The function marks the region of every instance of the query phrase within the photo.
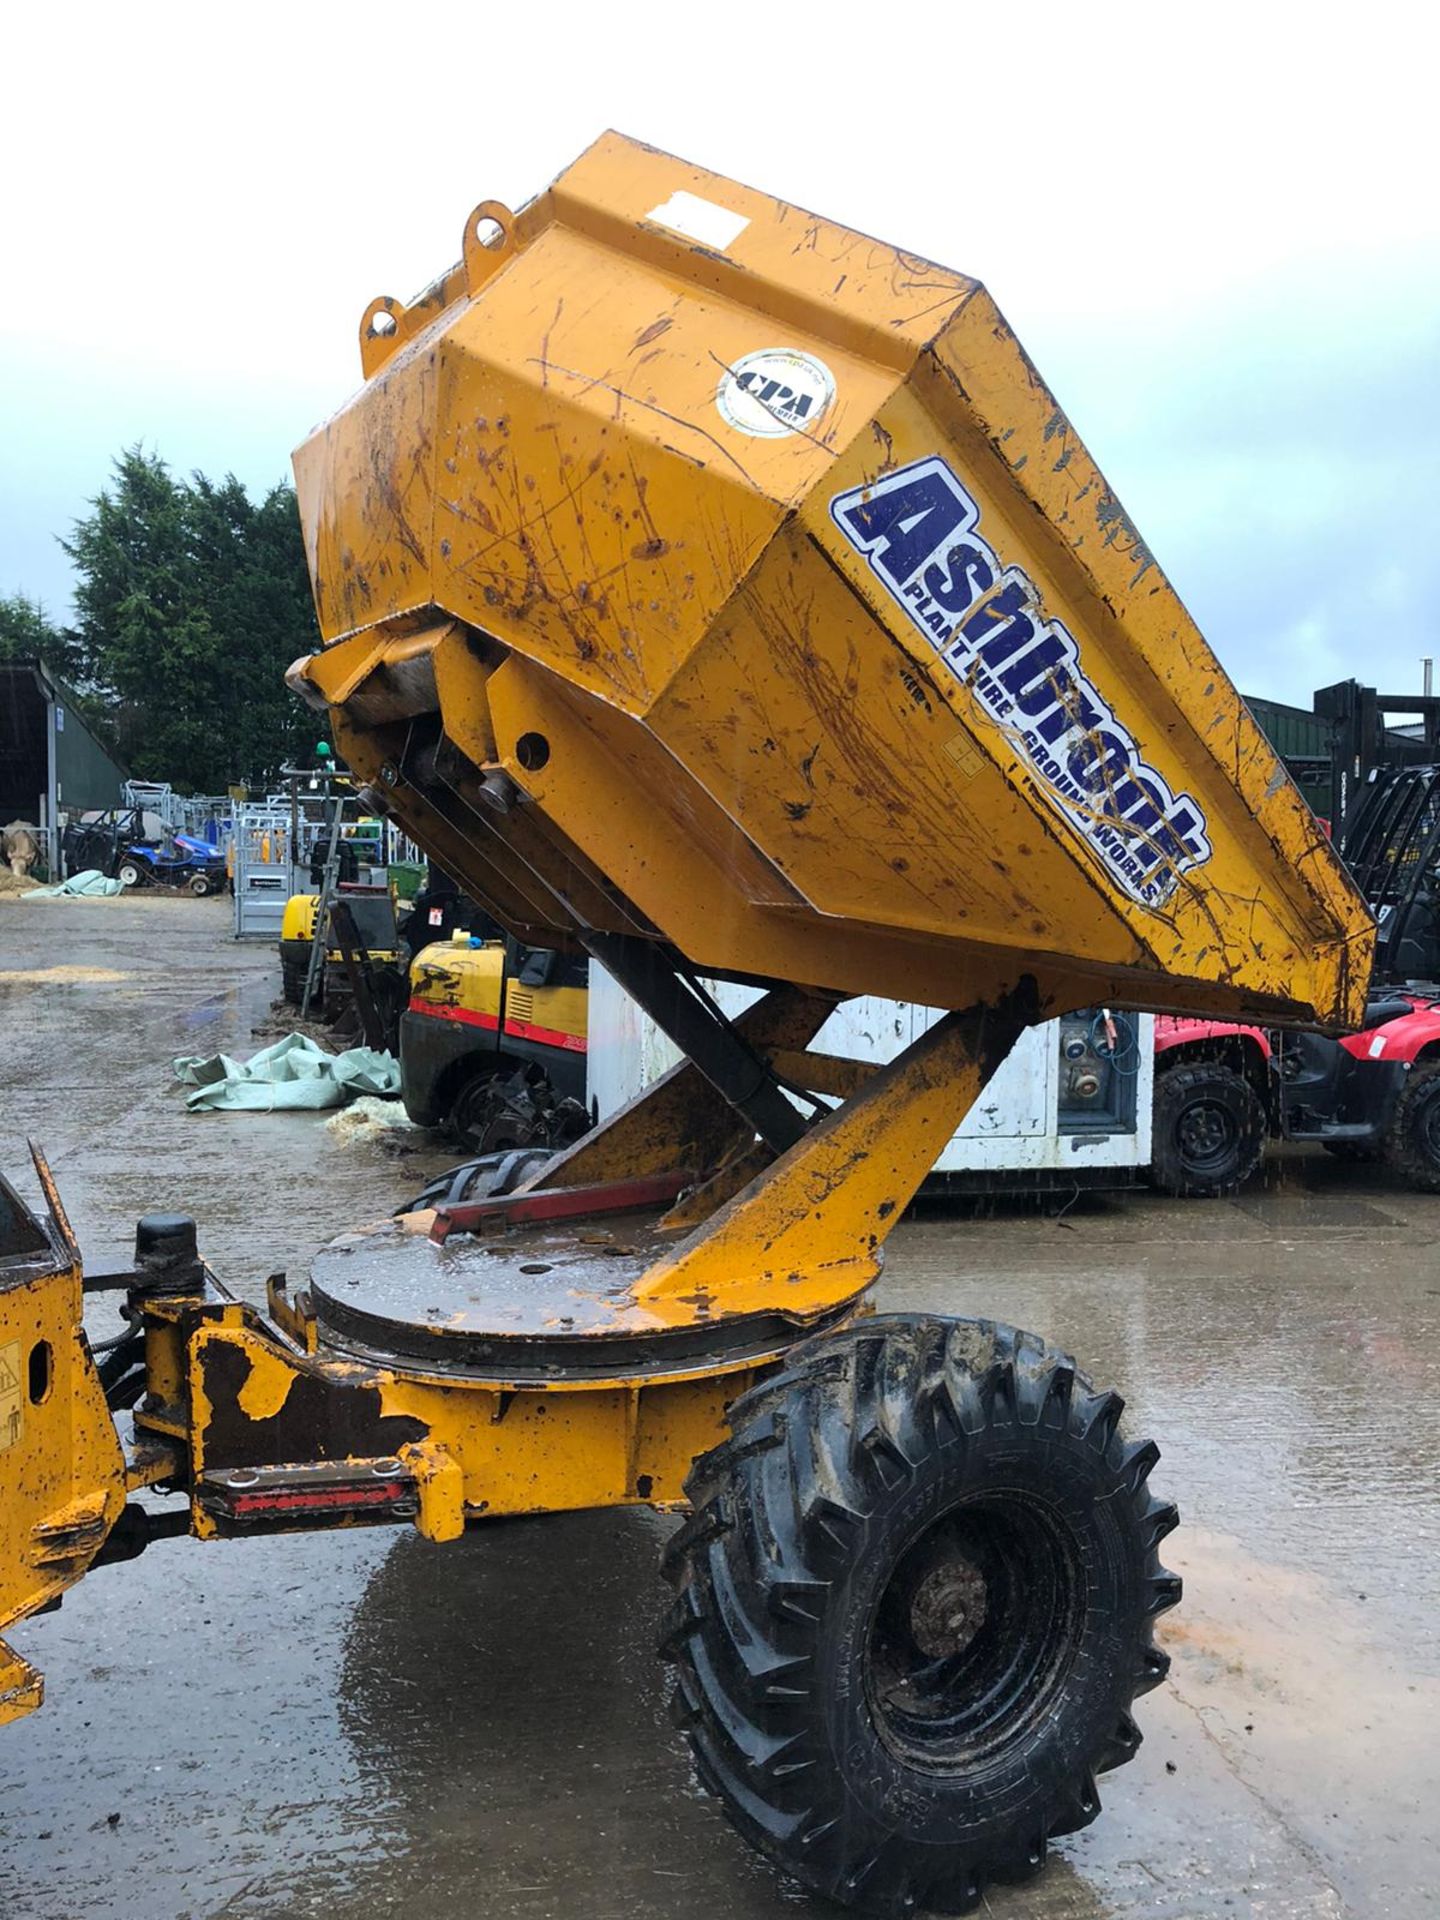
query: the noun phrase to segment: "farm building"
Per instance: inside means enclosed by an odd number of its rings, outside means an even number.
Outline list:
[[[39,659],[0,663],[0,824],[19,818],[38,826],[53,870],[57,853],[56,830],[64,810],[78,811],[118,805],[126,773],[94,737],[81,718],[72,691]]]

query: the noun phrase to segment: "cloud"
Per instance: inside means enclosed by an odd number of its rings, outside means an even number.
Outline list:
[[[1339,8],[1181,7],[911,4],[857,25],[830,7],[648,10],[553,3],[543,21],[436,1],[420,20],[368,5],[250,5],[243,16],[157,2],[138,15],[101,7],[22,14],[6,44],[15,85],[0,132],[0,163],[13,184],[0,251],[0,592],[23,586],[63,610],[69,576],[55,542],[102,484],[115,450],[142,439],[179,469],[232,470],[256,489],[285,476],[290,448],[358,382],[357,318],[375,292],[410,295],[457,257],[463,216],[482,198],[525,199],[608,123],[984,278],[1233,675],[1249,691],[1298,700],[1340,672],[1411,685],[1434,638],[1437,408],[1440,224],[1430,131],[1436,24],[1422,9],[1371,0],[1362,33]]]
[[[1071,327],[1042,362],[1087,443],[1232,676],[1245,691],[1309,706],[1312,689],[1351,675],[1394,692],[1420,688],[1420,656],[1440,653],[1440,543],[1432,534],[1440,476],[1440,268],[1408,254],[1342,278],[1314,266],[1274,282],[1235,286],[1169,323]]]

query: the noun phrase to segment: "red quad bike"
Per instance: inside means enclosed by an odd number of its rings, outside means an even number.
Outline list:
[[[1257,1166],[1267,1137],[1318,1141],[1337,1156],[1385,1162],[1418,1189],[1440,1192],[1440,928],[1440,764],[1373,766],[1355,795],[1339,839],[1339,849],[1378,923],[1378,936],[1367,1017],[1361,1031],[1336,1039],[1313,1033],[1271,1034],[1263,1029],[1169,1017],[1156,1021],[1152,1183],[1176,1195],[1216,1195],[1234,1191]]]
[[[1386,1162],[1416,1188],[1440,1192],[1440,991],[1403,988],[1372,998],[1363,1029],[1338,1039],[1312,1033],[1272,1033],[1257,1027],[1166,1017],[1156,1019],[1152,1183],[1169,1193],[1194,1197],[1232,1193],[1255,1171],[1269,1137],[1318,1141],[1333,1155]]]

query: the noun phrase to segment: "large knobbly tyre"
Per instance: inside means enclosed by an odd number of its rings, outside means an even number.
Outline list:
[[[1406,1076],[1386,1138],[1385,1158],[1410,1184],[1424,1191],[1440,1191],[1440,1061],[1416,1065]]]
[[[1152,1183],[1170,1195],[1189,1197],[1214,1197],[1235,1192],[1254,1171],[1264,1150],[1266,1127],[1264,1104],[1243,1075],[1219,1063],[1206,1062],[1164,1070],[1157,1078],[1153,1100]]]
[[[987,1322],[888,1315],[795,1348],[782,1370],[731,1409],[732,1437],[695,1464],[686,1487],[695,1509],[668,1548],[665,1572],[678,1591],[661,1642],[677,1673],[673,1712],[688,1735],[702,1784],[718,1795],[741,1832],[778,1866],[813,1890],[866,1912],[967,1911],[989,1881],[1025,1878],[1043,1864],[1048,1839],[1088,1825],[1100,1808],[1094,1775],[1130,1759],[1141,1741],[1130,1705],[1165,1676],[1169,1658],[1152,1644],[1153,1618],[1180,1598],[1180,1581],[1160,1566],[1157,1548],[1178,1517],[1146,1489],[1158,1449],[1119,1437],[1120,1397],[1096,1391],[1068,1358],[1033,1336]]]

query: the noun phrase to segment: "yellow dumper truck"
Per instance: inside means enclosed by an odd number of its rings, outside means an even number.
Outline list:
[[[172,1531],[208,1538],[400,1521],[441,1542],[499,1515],[646,1503],[685,1514],[665,1558],[673,1599],[661,1641],[700,1778],[756,1848],[810,1889],[877,1914],[974,1907],[988,1882],[1038,1870],[1050,1841],[1096,1817],[1099,1775],[1137,1751],[1133,1702],[1166,1673],[1153,1623],[1180,1595],[1159,1554],[1176,1512],[1149,1488],[1156,1447],[1124,1435],[1120,1400],[1042,1338],[996,1322],[875,1311],[885,1243],[943,1143],[1027,1025],[1090,1004],[1341,1027],[1361,1018],[1373,929],[1326,839],[987,291],[977,281],[611,134],[519,212],[483,201],[464,225],[461,260],[410,303],[376,298],[360,321],[364,386],[295,456],[322,646],[291,673],[385,808],[521,942],[605,964],[684,1052],[671,1073],[518,1185],[345,1236],[258,1311],[204,1265],[191,1221],[162,1213],[141,1221],[132,1270],[88,1277],[44,1163],[41,1214],[4,1189],[0,1233],[0,1628],[44,1608],[93,1567]],[[823,1054],[810,1044],[838,1000],[877,991],[949,1011],[888,1065]],[[81,1324],[86,1289],[122,1300],[129,1331],[97,1360]],[[37,1706],[42,1681],[24,1656],[0,1648],[0,1718]],[[729,1020],[701,978],[758,984],[760,1000]]]

